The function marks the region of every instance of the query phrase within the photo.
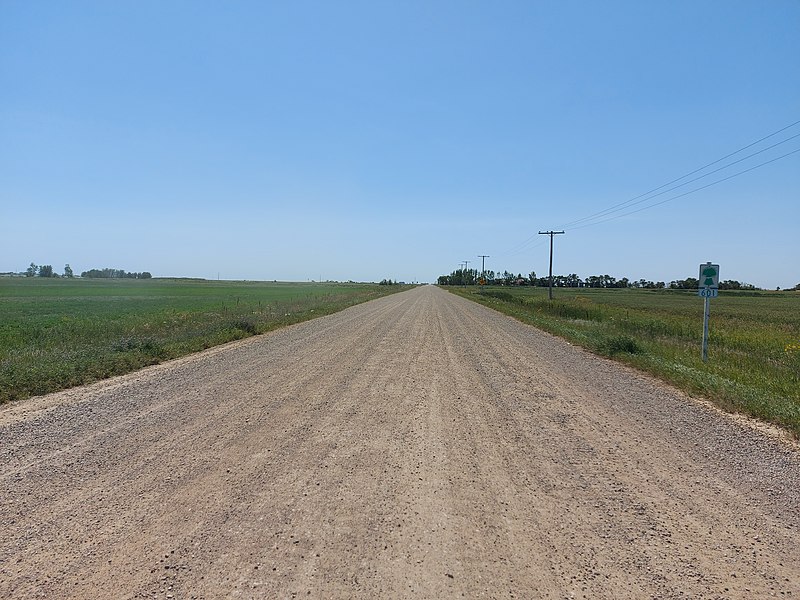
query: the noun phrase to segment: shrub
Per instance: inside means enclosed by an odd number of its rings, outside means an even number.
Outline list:
[[[255,335],[258,333],[256,325],[252,321],[245,319],[241,319],[236,321],[232,324],[233,329],[238,329],[246,333],[251,335]]]
[[[641,346],[637,343],[635,339],[625,335],[618,335],[606,338],[600,341],[598,345],[598,350],[602,353],[608,356],[612,356],[619,353],[640,354],[644,352]]]

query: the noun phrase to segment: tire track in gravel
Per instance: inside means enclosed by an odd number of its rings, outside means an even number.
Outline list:
[[[790,597],[800,595],[800,456],[795,445],[726,416],[646,376],[573,347],[563,341],[434,287],[423,287],[109,381],[0,408],[0,523],[0,597],[137,598],[421,598],[472,597],[503,598],[727,598]]]

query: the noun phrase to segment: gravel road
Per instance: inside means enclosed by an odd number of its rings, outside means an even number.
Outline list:
[[[770,430],[721,413],[659,382],[437,288],[426,286],[353,307],[346,311],[89,386],[0,407],[0,598],[739,598],[800,597],[800,454],[798,446]]]

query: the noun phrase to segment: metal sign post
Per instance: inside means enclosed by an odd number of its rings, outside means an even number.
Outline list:
[[[710,298],[707,294],[704,298],[704,315],[703,328],[702,351],[702,358],[703,362],[707,362],[708,358],[708,346],[709,328],[710,306]]]
[[[698,295],[704,298],[704,314],[703,329],[702,352],[702,361],[707,363],[708,355],[709,322],[710,312],[710,298],[718,296],[719,276],[719,265],[708,262],[700,265],[699,288]]]

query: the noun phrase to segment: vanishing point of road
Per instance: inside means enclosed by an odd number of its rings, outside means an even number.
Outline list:
[[[0,407],[0,598],[94,598],[800,598],[800,453],[797,444],[743,419],[728,416],[657,381],[435,287],[425,286],[360,305],[342,312],[89,386]]]

